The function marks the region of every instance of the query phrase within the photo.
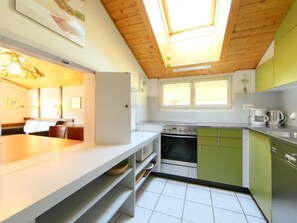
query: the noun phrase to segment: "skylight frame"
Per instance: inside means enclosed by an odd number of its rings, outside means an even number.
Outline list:
[[[214,26],[215,22],[216,12],[217,4],[217,0],[210,0],[208,1],[212,1],[211,17],[210,21],[207,25],[192,27],[194,28],[189,28],[181,29],[177,31],[173,31],[172,26],[170,19],[168,6],[167,1],[168,0],[161,0],[164,12],[166,23],[168,30],[169,36],[182,33],[190,31],[195,30],[206,27],[213,26]]]

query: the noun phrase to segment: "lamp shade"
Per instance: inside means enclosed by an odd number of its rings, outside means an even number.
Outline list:
[[[32,79],[36,79],[41,78],[46,76],[34,66],[33,65],[29,63],[29,61],[19,54],[13,51],[5,51],[0,54],[0,77],[13,78]]]

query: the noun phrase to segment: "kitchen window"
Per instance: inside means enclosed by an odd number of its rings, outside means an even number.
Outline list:
[[[226,108],[231,107],[231,78],[211,78],[192,79],[188,81],[174,81],[160,80],[160,107],[163,108],[169,109],[188,108],[192,109],[203,108]]]
[[[192,86],[191,82],[184,82],[186,83],[180,82],[182,83],[164,83],[162,86],[162,105],[165,107],[177,107],[182,108],[191,106],[191,96]]]

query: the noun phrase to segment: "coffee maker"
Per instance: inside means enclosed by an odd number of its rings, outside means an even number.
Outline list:
[[[251,117],[250,115],[251,126],[256,127],[264,127],[266,126],[266,122],[270,119],[269,118],[266,113],[267,113],[267,109],[265,108],[252,108],[251,111]]]
[[[282,125],[286,120],[286,116],[285,113],[279,110],[269,110],[268,109],[267,114],[269,118],[268,122],[267,122],[269,127],[278,127]]]

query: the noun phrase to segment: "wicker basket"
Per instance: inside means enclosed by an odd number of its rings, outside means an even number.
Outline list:
[[[129,162],[126,160],[125,160],[121,162],[106,172],[111,175],[115,175],[120,174],[126,171],[129,166]]]

